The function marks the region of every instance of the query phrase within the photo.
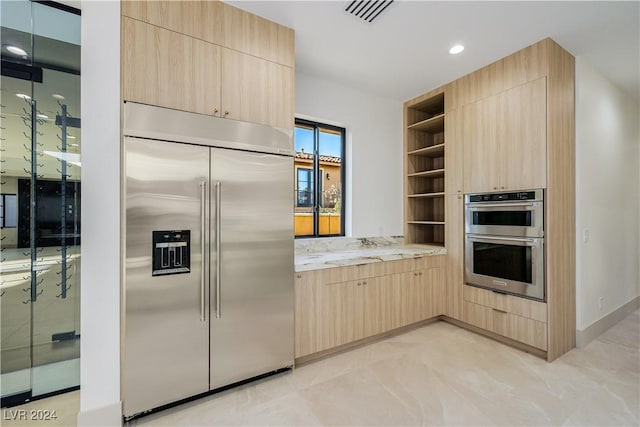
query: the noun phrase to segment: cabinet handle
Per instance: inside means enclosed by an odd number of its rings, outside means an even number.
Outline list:
[[[297,274],[297,278],[300,279],[302,278],[302,275],[301,274]]]
[[[365,281],[361,284],[366,285],[367,285],[367,282]]]
[[[493,187],[493,190],[497,190],[499,188],[497,187]]]
[[[361,282],[357,282],[357,286],[361,286]]]
[[[505,187],[503,186],[501,186],[501,189],[505,189]]]
[[[213,111],[214,114],[216,114],[220,111],[216,108],[214,108]]]
[[[229,111],[225,111],[224,114],[225,117],[229,115]]]
[[[508,312],[506,311],[494,308],[492,308],[492,310],[497,312],[507,314]]]
[[[419,276],[422,276],[424,274],[421,272],[419,272]]]

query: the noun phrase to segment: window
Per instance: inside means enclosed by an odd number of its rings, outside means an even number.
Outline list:
[[[312,192],[313,184],[313,169],[305,168],[297,168],[297,181],[296,185],[297,189],[297,203],[296,207],[309,207],[313,206],[313,196]]]
[[[313,237],[340,236],[344,235],[344,185],[345,129],[338,127],[300,119],[296,119],[296,123],[294,139],[295,149],[295,237]]]
[[[17,225],[17,195],[13,194],[2,194],[0,200],[1,205],[0,208],[0,215],[1,213],[0,224],[1,228],[15,228]]]

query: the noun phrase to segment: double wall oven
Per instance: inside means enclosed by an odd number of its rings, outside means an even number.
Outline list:
[[[465,196],[465,280],[467,284],[542,301],[545,299],[545,287],[544,266],[545,262],[544,241],[544,190],[535,190],[501,193],[471,194]]]

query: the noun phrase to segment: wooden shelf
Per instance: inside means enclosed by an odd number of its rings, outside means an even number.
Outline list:
[[[409,177],[431,177],[431,178],[444,176],[445,170],[443,169],[437,169],[433,170],[425,171],[413,173],[408,174]]]
[[[409,198],[423,198],[440,197],[444,197],[445,193],[443,192],[439,192],[435,193],[428,193],[416,194],[408,195]]]
[[[405,140],[405,241],[414,244],[425,244],[443,246],[445,238],[444,206],[445,150],[445,121],[444,92],[437,94],[405,106],[405,121],[407,125],[404,130]]]
[[[431,133],[442,132],[444,131],[444,119],[445,115],[443,113],[438,115],[422,121],[413,124],[408,126],[408,129],[429,132]]]
[[[406,154],[410,155],[420,156],[433,157],[440,157],[444,155],[445,144],[443,143],[411,151]]]

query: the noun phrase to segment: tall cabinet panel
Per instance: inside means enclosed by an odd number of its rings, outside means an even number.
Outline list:
[[[212,165],[211,198],[213,202],[211,252],[212,301],[211,318],[211,389],[217,388],[292,364],[293,340],[293,290],[290,283],[294,257],[292,221],[293,213],[293,163],[291,157],[212,148]]]
[[[532,82],[501,93],[499,97],[499,109],[501,116],[500,150],[501,168],[500,187],[513,190],[539,188],[546,188],[546,182],[546,78],[543,77]]]

